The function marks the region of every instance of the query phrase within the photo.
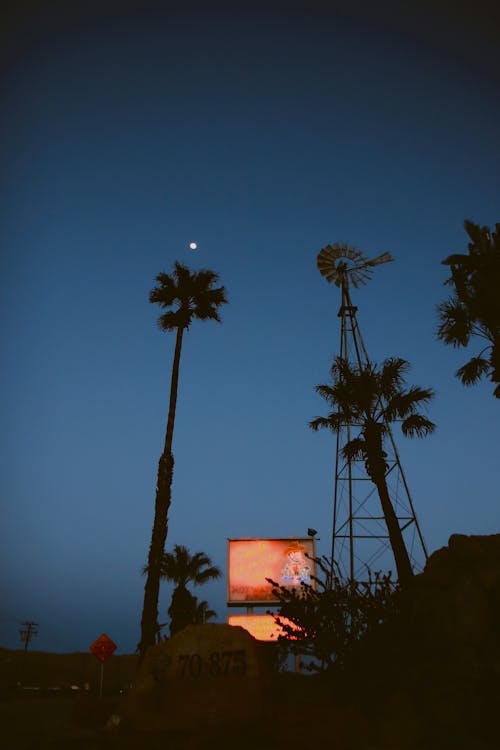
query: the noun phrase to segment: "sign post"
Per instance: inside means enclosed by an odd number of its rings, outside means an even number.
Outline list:
[[[88,649],[99,659],[100,663],[99,695],[99,698],[102,698],[103,686],[103,679],[104,663],[112,654],[117,648],[117,646],[104,632]]]

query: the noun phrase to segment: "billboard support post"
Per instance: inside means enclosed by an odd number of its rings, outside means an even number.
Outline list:
[[[315,539],[310,533],[308,537],[297,537],[266,539],[228,539],[228,575],[227,606],[246,608],[246,615],[238,615],[228,616],[228,624],[242,627],[258,640],[276,643],[283,630],[276,622],[273,613],[269,611],[265,614],[254,614],[254,607],[279,607],[280,603],[279,598],[273,594],[273,586],[269,583],[270,579],[277,585],[298,593],[304,584],[316,588]],[[297,655],[294,665],[297,673],[301,672],[301,660]],[[282,621],[293,628],[293,624],[285,617]]]

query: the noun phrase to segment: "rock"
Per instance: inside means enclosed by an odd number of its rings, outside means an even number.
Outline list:
[[[400,622],[402,643],[407,639],[407,648],[403,650],[403,660],[406,664],[408,685],[413,685],[413,693],[421,708],[423,730],[427,736],[423,747],[461,746],[479,746],[493,736],[494,713],[490,707],[500,700],[500,534],[482,537],[456,534],[450,537],[448,546],[437,551],[429,558],[424,572],[415,578],[414,585],[405,592]]]
[[[124,724],[138,730],[189,729],[253,721],[263,714],[264,684],[268,670],[260,645],[244,628],[221,624],[207,624],[198,626],[188,626],[167,641],[150,649],[140,669],[131,691],[125,699],[120,712]]]

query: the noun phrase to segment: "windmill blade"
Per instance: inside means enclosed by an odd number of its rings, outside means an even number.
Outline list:
[[[335,262],[342,254],[341,249],[338,244],[332,245],[328,245],[320,251],[317,257],[317,266],[320,272],[326,279],[330,283],[336,280],[338,275]]]
[[[328,245],[321,250],[317,257],[317,266],[321,274],[326,278],[329,283],[333,283],[339,287],[344,283],[350,281],[355,288],[361,285],[365,285],[371,278],[373,274],[372,267],[395,260],[387,251],[369,261],[362,252],[353,247],[346,244],[335,243]]]
[[[366,262],[366,266],[374,266],[389,262],[394,261],[393,256],[389,252],[385,252],[373,259]]]
[[[339,287],[342,278],[351,273],[354,268],[361,269],[366,266],[366,259],[363,254],[354,247],[350,247],[346,244],[337,243],[324,247],[319,253],[317,259],[317,265],[320,272],[327,280],[330,283],[334,282]]]
[[[368,264],[365,264],[361,266],[355,266],[349,269],[348,272],[349,277],[354,287],[357,288],[361,285],[366,285],[367,281],[371,279],[373,275],[373,271],[371,269],[367,268]]]

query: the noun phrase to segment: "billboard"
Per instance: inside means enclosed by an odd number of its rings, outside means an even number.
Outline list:
[[[227,619],[229,625],[242,627],[246,630],[255,638],[260,641],[273,642],[277,642],[278,636],[284,634],[283,630],[275,621],[274,616],[266,614],[267,615],[229,615]],[[286,618],[281,618],[284,623],[293,627],[293,623]]]
[[[315,573],[314,559],[315,555],[314,539],[309,538],[267,539],[228,539],[228,594],[227,601],[230,606],[240,606],[267,605],[278,602],[272,593],[272,586],[265,580],[268,578],[288,588],[299,590],[301,583],[314,584],[312,577]]]

